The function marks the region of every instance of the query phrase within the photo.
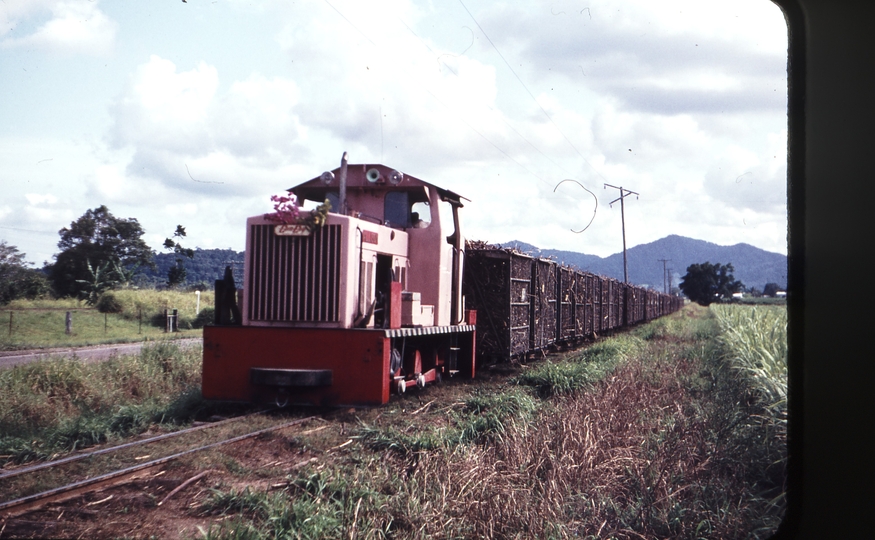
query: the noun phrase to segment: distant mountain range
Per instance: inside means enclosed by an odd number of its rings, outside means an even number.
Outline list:
[[[766,251],[744,243],[728,246],[721,246],[710,242],[688,238],[677,235],[671,235],[659,240],[627,249],[628,281],[632,283],[661,290],[664,284],[662,259],[669,259],[665,264],[673,277],[672,285],[676,287],[690,265],[705,262],[725,264],[731,263],[734,268],[733,276],[749,288],[754,287],[762,290],[766,283],[773,282],[785,289],[787,281],[787,256]],[[553,259],[557,261],[589,272],[623,280],[623,256],[622,252],[604,258],[577,252],[541,248],[518,241],[500,244],[504,247],[513,247],[525,253]]]
[[[755,287],[762,290],[765,284],[771,282],[776,283],[782,288],[786,287],[787,259],[785,255],[770,252],[742,243],[731,246],[722,246],[708,242],[674,235],[652,242],[627,249],[629,282],[639,285],[646,285],[658,290],[663,288],[663,264],[659,259],[669,259],[665,266],[671,270],[673,286],[677,286],[690,264],[706,262],[726,264],[731,263],[735,269],[734,276],[748,287]],[[233,269],[238,286],[242,285],[244,253],[226,249],[203,249],[197,248],[194,259],[184,259],[187,275],[186,284],[206,283],[212,289],[214,280],[221,279],[226,266],[230,265]],[[623,276],[623,257],[622,252],[604,258],[577,252],[547,249],[540,249],[535,246],[517,241],[500,244],[504,247],[512,247],[526,253],[555,260],[582,270],[622,280]],[[145,282],[155,284],[166,282],[168,270],[175,264],[177,255],[165,253],[155,254],[156,271],[145,269],[141,278]]]

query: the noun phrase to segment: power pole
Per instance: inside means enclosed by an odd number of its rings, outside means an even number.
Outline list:
[[[610,206],[619,200],[621,204],[621,220],[622,224],[623,246],[624,274],[624,282],[628,284],[627,258],[626,251],[625,229],[624,210],[624,197],[631,194],[635,194],[637,199],[639,195],[638,193],[624,188],[608,184],[604,184],[604,188],[611,187],[620,191],[620,197],[608,204]]]
[[[668,294],[667,283],[667,275],[666,262],[671,261],[670,259],[660,259],[657,261],[659,261],[663,262],[664,270],[664,293]]]

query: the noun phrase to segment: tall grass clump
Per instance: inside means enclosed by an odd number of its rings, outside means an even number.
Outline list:
[[[728,412],[722,422],[731,434],[726,440],[739,446],[737,462],[746,462],[748,470],[755,472],[751,479],[768,496],[776,514],[781,514],[786,503],[784,485],[786,480],[787,438],[787,308],[775,306],[739,306],[711,305],[711,309],[720,327],[718,341],[722,350],[721,359],[724,365],[714,368],[715,372],[731,371],[732,375],[722,377],[725,382],[717,391],[749,403],[746,408]]]
[[[787,310],[782,307],[757,307],[717,305],[710,306],[720,326],[720,341],[726,350],[726,355],[736,368],[753,378],[763,394],[763,398],[771,405],[779,405],[786,402],[788,373],[787,360]]]
[[[200,393],[201,349],[197,347],[180,348],[170,341],[143,347],[139,355],[117,356],[103,362],[87,363],[74,359],[60,357],[18,366],[0,371],[0,453],[9,461],[20,462],[37,459],[145,431],[153,423],[175,424],[190,421],[205,405]]]

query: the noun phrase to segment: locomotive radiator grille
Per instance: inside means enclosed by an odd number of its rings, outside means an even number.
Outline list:
[[[250,232],[249,275],[248,316],[251,321],[335,322],[339,320],[339,286],[341,231],[340,225],[329,225],[314,230],[310,236],[278,236],[273,233],[273,225],[252,225]]]

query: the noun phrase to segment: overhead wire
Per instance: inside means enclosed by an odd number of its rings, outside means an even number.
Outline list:
[[[4,226],[0,226],[0,229],[5,229],[17,231],[44,234],[49,234],[53,235],[57,234],[57,231],[43,231],[27,229],[12,227]]]
[[[327,0],[322,0],[335,11],[362,36],[373,45],[376,46],[376,44],[361,30],[351,21],[339,10]]]

